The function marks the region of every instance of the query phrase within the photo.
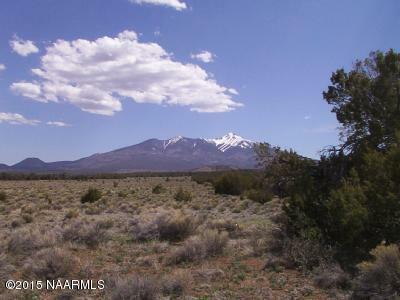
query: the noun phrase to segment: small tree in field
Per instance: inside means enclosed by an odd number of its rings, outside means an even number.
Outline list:
[[[92,203],[98,201],[102,196],[102,192],[95,188],[89,188],[87,192],[81,197],[81,203]]]
[[[356,62],[352,70],[348,72],[342,69],[337,70],[331,77],[331,84],[323,94],[326,101],[330,104],[341,126],[341,144],[326,151],[318,162],[309,164],[291,152],[278,152],[266,166],[266,173],[272,176],[273,185],[288,196],[284,208],[288,216],[289,226],[295,234],[317,238],[337,249],[336,257],[345,265],[353,265],[369,257],[370,250],[381,244],[400,244],[400,58],[400,54],[391,50],[386,53],[374,52],[365,60]]]

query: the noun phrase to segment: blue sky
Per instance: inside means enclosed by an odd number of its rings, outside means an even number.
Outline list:
[[[321,96],[328,85],[331,73],[341,67],[348,69],[357,58],[364,58],[373,50],[400,49],[400,1],[394,0],[322,1],[218,0],[67,0],[14,0],[1,2],[0,18],[0,162],[13,164],[27,157],[38,157],[45,161],[69,160],[134,144],[153,137],[165,139],[177,135],[208,138],[221,136],[231,131],[250,139],[297,150],[301,154],[313,157],[325,146],[338,143],[335,118]],[[164,3],[139,3],[133,2],[159,2]]]

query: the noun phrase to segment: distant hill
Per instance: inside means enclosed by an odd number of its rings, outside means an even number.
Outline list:
[[[229,169],[248,169],[255,168],[256,164],[256,159],[254,149],[255,142],[251,141],[233,133],[229,133],[223,137],[214,139],[190,138],[179,136],[166,140],[150,139],[138,144],[130,146],[104,153],[97,154],[74,161],[64,161],[47,163],[37,158],[28,158],[14,165],[8,166],[0,163],[0,171],[31,172],[71,172],[76,173],[83,172],[87,173],[106,172],[120,172],[163,171],[199,171]]]

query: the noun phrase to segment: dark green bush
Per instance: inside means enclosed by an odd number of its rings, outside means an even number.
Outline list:
[[[259,179],[255,176],[238,172],[230,172],[232,173],[227,173],[219,177],[215,182],[214,186],[216,194],[240,195],[247,190],[259,187]]]
[[[118,197],[122,198],[126,198],[128,196],[127,192],[123,191],[119,191],[118,193]]]
[[[266,189],[262,189],[256,190],[257,189],[252,189],[250,190],[249,190],[244,193],[250,200],[263,204],[268,202],[272,200],[273,196],[272,192]]]
[[[181,188],[180,187],[174,196],[174,199],[179,202],[188,202],[192,200],[192,194],[188,191],[185,190]]]
[[[93,203],[99,200],[102,196],[102,195],[101,191],[95,188],[89,188],[87,192],[81,197],[81,203]]]
[[[161,184],[157,184],[157,185],[153,187],[152,192],[154,194],[160,194],[165,192],[166,190]]]
[[[4,191],[0,191],[0,201],[5,201],[7,197],[6,193]]]
[[[381,244],[398,244],[400,240],[400,117],[400,104],[398,80],[393,80],[400,77],[400,55],[391,50],[386,53],[374,52],[365,61],[358,61],[349,73],[340,68],[331,77],[332,84],[323,95],[328,104],[333,106],[332,110],[341,126],[341,138],[342,144],[337,147],[332,147],[323,153],[319,161],[309,164],[291,154],[287,156],[273,160],[278,170],[276,179],[280,182],[288,196],[284,208],[287,213],[290,231],[296,236],[303,232],[311,232],[325,243],[336,248],[337,252],[335,256],[344,267],[353,268],[355,264],[370,257],[370,250]],[[270,170],[269,165],[265,165],[266,173]]]

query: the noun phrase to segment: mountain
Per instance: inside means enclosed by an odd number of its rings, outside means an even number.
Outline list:
[[[255,142],[243,138],[233,133],[229,133],[223,137],[214,139],[190,138],[179,136],[166,140],[150,139],[138,144],[108,152],[97,154],[74,161],[65,161],[46,163],[37,158],[28,158],[12,166],[0,165],[0,171],[45,172],[88,172],[92,173],[99,172],[127,172],[150,171],[181,171],[204,170],[231,169],[244,169],[255,168],[256,164],[254,149]]]
[[[37,158],[27,158],[22,161],[12,166],[12,169],[17,170],[23,170],[40,171],[46,169],[48,166],[48,164]]]

